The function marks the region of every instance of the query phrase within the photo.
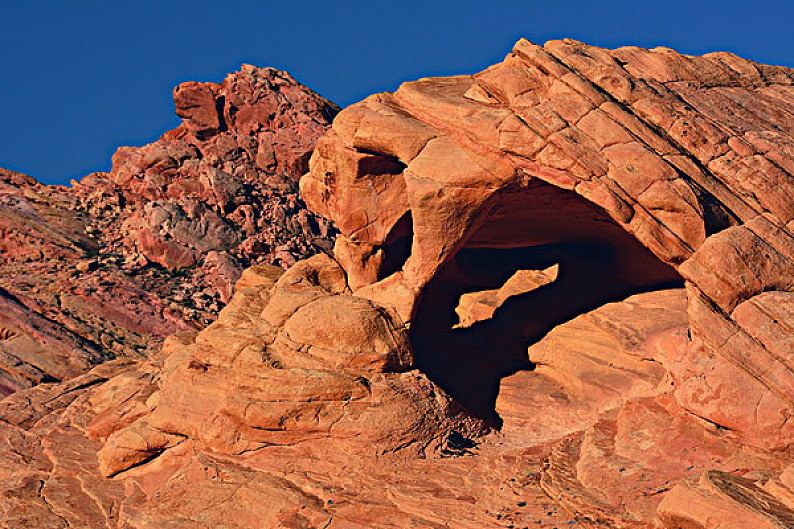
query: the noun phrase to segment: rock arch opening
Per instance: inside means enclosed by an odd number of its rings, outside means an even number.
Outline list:
[[[501,191],[493,197],[476,223],[471,237],[443,266],[422,292],[412,320],[410,334],[417,366],[461,404],[493,426],[501,427],[501,420],[494,409],[500,380],[519,371],[534,369],[527,355],[527,348],[556,326],[606,303],[620,300],[637,293],[683,286],[683,280],[674,268],[663,262],[620,226],[601,208],[572,192],[539,181],[527,189]],[[460,316],[461,297],[469,293],[500,288],[519,271],[556,271],[555,276],[539,283],[537,287],[505,298],[490,316],[461,325]]]
[[[410,255],[411,247],[413,240],[413,222],[410,210],[398,220],[392,228],[385,241],[383,247],[383,254],[377,274],[377,280],[383,279],[402,269]]]

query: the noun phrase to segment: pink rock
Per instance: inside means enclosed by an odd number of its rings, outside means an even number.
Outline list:
[[[664,48],[604,50],[566,39],[537,46],[522,39],[504,61],[478,74],[418,80],[345,109],[315,149],[299,187],[310,208],[334,221],[341,231],[333,251],[299,259],[333,234],[329,224],[304,210],[294,190],[295,176],[304,169],[303,132],[312,138],[328,106],[282,72],[245,66],[221,85],[182,85],[176,102],[187,123],[148,147],[119,150],[110,179],[94,175],[80,185],[96,212],[130,208],[118,247],[140,253],[140,235],[192,250],[197,265],[147,277],[147,286],[180,291],[163,315],[218,307],[230,289],[236,263],[258,262],[241,275],[233,296],[214,322],[199,332],[177,332],[146,360],[108,362],[70,380],[15,392],[0,403],[0,513],[10,527],[65,526],[459,527],[782,528],[794,525],[791,334],[792,190],[794,72],[721,53],[692,58]],[[87,223],[77,214],[50,226],[39,209],[14,197],[14,214],[0,217],[6,226],[30,226],[11,255],[29,264],[50,251],[88,260],[70,249],[93,238],[73,235]],[[132,299],[111,276],[109,260],[97,258],[97,271],[86,267],[59,300],[68,309],[86,311],[87,300]],[[97,305],[130,328],[142,328],[153,320],[112,304]],[[7,186],[48,193],[23,177],[10,175]],[[166,298],[148,294],[132,307],[139,313]],[[272,264],[291,265],[282,275]]]
[[[247,265],[275,263],[283,267],[319,251],[331,251],[335,230],[329,222],[307,211],[294,189],[317,139],[327,128],[338,107],[299,84],[285,72],[246,66],[220,84],[188,82],[174,88],[174,103],[184,124],[144,147],[122,147],[115,153],[110,174],[92,173],[69,188],[42,185],[22,174],[0,170],[0,284],[10,295],[0,326],[7,337],[0,342],[0,395],[43,381],[70,377],[111,356],[135,355],[156,351],[169,333],[203,326],[215,319],[218,309],[231,298],[234,283]],[[273,152],[273,163],[261,167],[259,150]]]

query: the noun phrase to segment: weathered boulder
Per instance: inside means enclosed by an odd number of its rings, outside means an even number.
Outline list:
[[[334,261],[322,254],[300,262],[270,287],[260,284],[241,290],[215,323],[197,335],[194,341],[169,347],[160,389],[148,399],[151,411],[127,426],[100,435],[107,440],[99,455],[100,472],[110,476],[148,460],[186,440],[217,453],[236,454],[275,445],[290,445],[306,439],[325,439],[352,453],[389,450],[438,450],[439,442],[453,430],[478,432],[477,423],[417,372],[402,373],[412,368],[412,355],[406,331],[398,315],[372,302],[344,293],[344,277]],[[276,321],[266,319],[271,304],[284,305],[283,292],[291,292],[289,316]],[[295,288],[323,295],[295,296]]]

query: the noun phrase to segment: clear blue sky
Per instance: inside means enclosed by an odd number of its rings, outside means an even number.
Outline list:
[[[173,113],[172,86],[186,80],[218,81],[244,63],[282,68],[313,89],[344,107],[374,92],[395,89],[400,82],[424,76],[472,73],[502,59],[520,36],[541,44],[549,39],[569,37],[609,48],[630,44],[648,47],[664,45],[692,55],[723,49],[765,63],[794,66],[794,2],[788,1],[588,1],[404,1],[284,0],[278,1],[83,1],[38,1],[0,0],[0,166],[28,173],[47,183],[64,183],[96,170],[109,170],[111,153],[120,145],[140,145],[151,141],[180,122]]]

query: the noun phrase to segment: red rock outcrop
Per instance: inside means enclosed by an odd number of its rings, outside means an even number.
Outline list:
[[[666,49],[622,48],[611,52],[572,41],[554,41],[541,48],[522,39],[503,62],[473,76],[421,80],[403,85],[394,94],[378,94],[343,111],[334,121],[331,133],[321,140],[300,187],[309,206],[335,221],[341,230],[336,253],[357,296],[390,301],[412,328],[426,326],[423,302],[434,305],[427,316],[438,319],[439,289],[456,289],[445,309],[451,315],[454,298],[465,290],[478,290],[483,277],[493,280],[530,264],[561,262],[560,271],[581,298],[606,299],[675,282],[678,272],[686,283],[691,341],[671,366],[678,402],[692,413],[741,434],[747,442],[767,449],[783,449],[794,443],[794,377],[788,307],[794,287],[794,151],[792,107],[794,75],[790,69],[761,65],[724,53],[689,58]],[[549,248],[554,244],[570,245],[568,257],[558,248],[554,257],[522,256],[502,248]],[[600,264],[591,249],[581,254],[594,262],[584,265],[574,249],[584,244],[603,247],[608,254]],[[389,261],[400,252],[398,265]]]
[[[114,156],[111,173],[91,173],[70,188],[43,185],[26,176],[0,169],[0,396],[45,380],[61,380],[85,371],[91,365],[114,356],[145,355],[158,349],[164,337],[178,331],[197,329],[211,322],[229,298],[242,269],[253,264],[274,263],[285,267],[313,253],[330,250],[334,233],[327,221],[308,212],[297,194],[297,178],[306,170],[308,158],[318,137],[325,132],[337,108],[281,71],[244,65],[240,71],[229,75],[222,84],[187,82],[174,89],[174,100],[183,124],[146,147],[121,147]]]
[[[522,39],[503,62],[478,74],[405,83],[394,94],[378,94],[341,112],[313,154],[300,188],[309,207],[333,220],[341,230],[333,253],[299,261],[285,273],[263,263],[244,272],[231,301],[206,330],[173,334],[149,362],[112,361],[67,382],[17,392],[0,403],[0,436],[10,448],[0,450],[0,512],[6,526],[382,528],[605,527],[646,529],[792,527],[794,520],[792,330],[794,175],[794,70],[762,65],[723,53],[690,58],[665,49],[600,49],[572,41],[553,41],[540,48]],[[183,105],[194,135],[215,134],[225,121],[197,108],[215,93],[198,89]]]
[[[687,294],[687,339],[665,345],[664,356],[655,355],[673,386],[665,410],[670,417],[690,416],[737,436],[740,444],[773,454],[787,454],[794,444],[794,372],[790,306],[794,288],[794,106],[794,71],[762,65],[723,53],[690,58],[665,49],[622,48],[611,52],[572,41],[554,41],[541,48],[522,39],[505,61],[478,74],[405,83],[394,94],[378,94],[343,111],[318,146],[300,188],[310,207],[334,220],[341,230],[335,250],[355,295],[392,305],[410,326],[417,365],[455,398],[487,420],[504,421],[505,433],[524,421],[497,411],[534,409],[508,400],[539,384],[539,394],[567,395],[554,387],[577,387],[598,411],[565,395],[566,419],[582,430],[584,417],[603,417],[606,409],[620,409],[614,395],[634,395],[638,386],[597,370],[598,363],[617,364],[617,357],[598,352],[598,341],[580,346],[589,358],[561,359],[560,346],[536,359],[525,348],[569,317],[632,293],[684,284]],[[542,268],[559,264],[557,281],[504,303],[489,320],[457,330],[455,308],[462,293],[500,287],[516,270]],[[543,371],[556,364],[555,375],[544,383]],[[637,374],[644,371],[629,363],[624,369]]]

